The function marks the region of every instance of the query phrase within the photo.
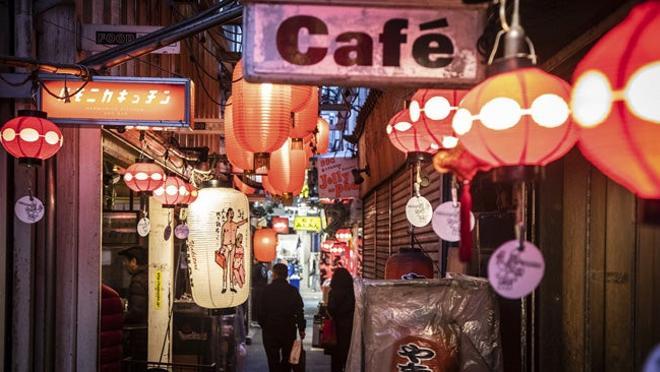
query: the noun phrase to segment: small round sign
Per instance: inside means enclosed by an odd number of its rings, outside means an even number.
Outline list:
[[[520,243],[518,240],[511,240],[500,246],[490,257],[488,268],[488,278],[491,285],[496,292],[503,297],[510,299],[518,299],[528,295],[535,290],[543,277],[545,264],[542,254],[536,246],[529,242],[525,241],[522,250],[519,249]]]
[[[432,221],[432,226],[435,233],[442,239],[449,242],[456,242],[460,240],[460,204],[451,201],[440,204],[434,211]],[[470,230],[474,229],[476,221],[474,215],[470,211]]]
[[[187,238],[189,234],[189,229],[187,225],[188,224],[180,224],[175,227],[175,231],[174,232],[177,239],[183,240],[187,239]]]
[[[15,204],[15,214],[19,220],[27,224],[33,224],[39,221],[43,218],[45,211],[43,203],[37,198],[33,196],[27,196],[27,195],[20,198]]]
[[[425,197],[421,196],[414,196],[406,203],[406,215],[407,219],[413,226],[418,227],[424,227],[430,223],[433,215],[432,207],[430,203]]]
[[[146,217],[144,217],[139,220],[137,227],[137,233],[142,237],[146,237],[149,233],[151,228],[150,224],[150,220]]]

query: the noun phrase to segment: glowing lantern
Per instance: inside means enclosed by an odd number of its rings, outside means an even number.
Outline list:
[[[241,192],[247,195],[251,195],[255,193],[256,191],[257,190],[251,187],[241,180],[241,179],[238,175],[234,175],[233,178],[234,183],[234,187]]]
[[[182,199],[177,203],[183,207],[186,207],[197,199],[198,195],[198,191],[193,185],[189,183],[184,181],[184,185],[186,189],[186,192]]]
[[[277,234],[275,230],[268,228],[263,228],[255,231],[254,238],[254,253],[256,261],[265,262],[272,262],[276,258],[277,238]]]
[[[291,112],[297,113],[297,112],[301,111],[311,98],[315,98],[318,103],[318,88],[314,86],[292,85],[291,88]]]
[[[330,130],[329,123],[323,118],[319,117],[317,121],[317,132],[315,136],[316,148],[316,154],[325,154],[328,150],[329,146],[329,142]]]
[[[293,119],[290,137],[294,139],[294,143],[298,144],[302,144],[302,139],[306,137],[315,130],[317,124],[318,112],[318,95],[314,93],[302,107],[301,110],[292,114]],[[313,91],[317,92],[318,90],[315,86]]]
[[[340,229],[336,231],[335,235],[336,239],[340,242],[347,242],[351,240],[352,236],[351,230],[349,229]]]
[[[272,222],[273,230],[278,233],[283,234],[288,234],[289,232],[289,219],[286,217],[273,217],[271,221]]]
[[[459,90],[423,89],[418,91],[412,96],[409,108],[409,114],[413,124],[417,129],[421,133],[427,132],[436,144],[442,149],[452,149],[457,145],[458,140],[451,126],[453,115],[458,108],[458,104],[468,91]]]
[[[573,125],[569,119],[569,109],[567,103],[570,87],[566,82],[537,68],[530,67],[502,73],[491,77],[474,88],[464,97],[453,119],[453,129],[459,135],[460,141],[469,153],[493,167],[514,166],[543,166],[557,159],[570,150],[577,140],[577,135]]]
[[[248,296],[250,285],[249,269],[252,261],[252,255],[250,234],[249,205],[247,197],[237,190],[221,187],[217,180],[204,182],[199,192],[198,200],[189,206],[188,227],[189,225],[188,251],[189,263],[188,268],[192,285],[192,294],[194,302],[203,308],[227,308],[237,306],[245,302]]]
[[[286,194],[298,194],[304,185],[306,167],[307,165],[307,158],[304,150],[300,149],[292,149],[289,140],[278,150],[272,153],[270,161],[269,181],[274,188]]]
[[[254,84],[246,82],[242,77],[241,61],[234,70],[233,85],[234,96],[233,121],[233,129],[236,140],[240,147],[255,154],[255,161],[258,165],[267,164],[269,153],[279,149],[287,139],[290,131],[291,101],[291,86],[266,83],[262,84]]]
[[[231,97],[227,101],[227,105],[225,109],[224,125],[225,143],[224,142],[228,161],[234,166],[245,172],[249,172],[253,170],[254,166],[254,154],[241,148],[237,142],[235,137],[233,123],[233,101]]]
[[[636,5],[626,19],[600,39],[578,65],[574,74],[574,84],[571,101],[574,120],[583,127],[580,132],[579,147],[586,158],[605,174],[644,199],[660,199],[660,50],[658,42],[660,31],[660,2],[649,1]],[[652,204],[648,200],[642,207],[642,213]]]
[[[174,208],[176,204],[179,204],[186,200],[188,193],[189,193],[186,182],[177,176],[169,176],[164,183],[160,187],[153,191],[153,196],[161,203],[164,208]]]
[[[162,168],[150,160],[145,159],[133,164],[126,169],[123,178],[126,185],[135,192],[150,194],[155,190],[162,186],[166,179],[166,175]]]
[[[29,164],[39,164],[41,161],[49,158],[56,154],[62,146],[63,142],[63,137],[61,132],[55,124],[48,120],[45,112],[29,110],[19,110],[18,116],[5,123],[0,131],[0,141],[7,152],[17,159],[22,163]]]

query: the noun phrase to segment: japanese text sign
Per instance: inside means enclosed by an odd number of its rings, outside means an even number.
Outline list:
[[[280,1],[276,4],[253,0],[246,5],[245,19],[246,31],[245,64],[246,78],[251,81],[298,82],[318,84],[319,80],[331,81],[333,85],[355,85],[368,86],[391,85],[435,85],[445,87],[474,85],[484,78],[484,69],[476,46],[484,26],[483,7],[458,4],[451,7],[428,4],[424,7],[371,4],[301,4],[295,1]]]
[[[296,216],[294,219],[294,229],[297,231],[307,231],[318,232],[322,230],[321,218],[318,216]]]
[[[351,170],[358,168],[357,158],[321,158],[317,160],[318,175],[318,189],[320,198],[340,199],[351,198],[359,198],[359,185],[355,184]]]
[[[39,99],[41,110],[46,111],[50,119],[55,123],[89,125],[127,125],[157,127],[190,127],[193,116],[193,86],[191,80],[174,78],[141,78],[113,76],[95,77],[87,84],[80,80],[42,80]],[[60,97],[65,97],[65,84],[69,94],[74,94],[68,102],[53,96],[48,91]]]

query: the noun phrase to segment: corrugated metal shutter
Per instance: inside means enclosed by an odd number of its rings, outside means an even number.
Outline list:
[[[406,219],[405,207],[413,192],[413,169],[404,167],[368,194],[364,201],[364,218],[363,277],[368,278],[383,279],[385,264],[389,256],[398,252],[400,248],[411,245],[410,225]],[[437,274],[441,243],[429,224],[429,226],[415,230],[415,236],[425,251],[434,261]],[[434,208],[439,204],[442,198],[442,175],[437,173],[433,168],[432,164],[426,164],[422,171],[425,176],[429,178],[430,184],[421,190],[422,195],[428,198]]]
[[[372,193],[364,199],[363,208],[363,242],[361,250],[362,262],[362,276],[365,278],[375,278],[376,264],[375,254],[376,210],[376,193]]]

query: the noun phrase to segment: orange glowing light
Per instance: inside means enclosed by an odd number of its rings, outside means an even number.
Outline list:
[[[58,80],[46,80],[42,82],[40,105],[42,109],[46,111],[54,122],[77,124],[118,125],[127,125],[134,124],[144,126],[190,126],[192,116],[192,83],[186,79],[173,79],[165,82],[122,79],[107,81],[106,79],[116,77],[105,77],[105,79],[96,78],[80,89],[85,82],[79,81],[67,81],[66,86],[69,94],[79,92],[70,98],[70,102],[54,97],[45,91],[45,89],[61,97],[65,95],[65,82]]]

